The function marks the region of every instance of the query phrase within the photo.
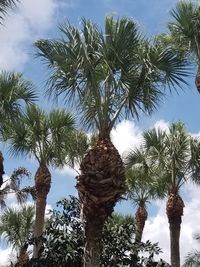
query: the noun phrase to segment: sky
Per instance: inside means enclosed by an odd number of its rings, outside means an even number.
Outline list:
[[[79,27],[82,16],[95,22],[103,28],[105,15],[113,15],[117,17],[121,17],[125,16],[134,18],[139,25],[142,32],[149,37],[162,32],[166,31],[166,24],[170,17],[170,10],[175,7],[177,0],[78,0],[22,0],[16,9],[7,16],[3,26],[0,27],[0,70],[16,71],[24,73],[24,77],[33,81],[37,87],[40,98],[39,105],[45,109],[51,108],[51,103],[44,97],[45,83],[48,76],[48,71],[37,56],[33,43],[40,38],[55,38],[59,36],[58,26],[67,21],[67,20]],[[200,128],[199,116],[200,112],[200,96],[196,90],[194,83],[194,76],[188,81],[190,85],[182,89],[178,89],[178,93],[174,92],[168,94],[166,98],[155,113],[151,117],[141,116],[140,121],[123,121],[116,126],[112,133],[112,138],[113,142],[118,149],[121,155],[130,149],[138,145],[141,141],[143,130],[151,128],[155,126],[164,129],[171,123],[179,120],[184,122],[188,131],[193,134],[200,134]],[[189,184],[184,189],[183,195],[186,196],[181,237],[181,255],[182,263],[189,250],[200,247],[192,238],[193,234],[200,231],[199,220],[200,222],[200,203],[199,192],[200,188],[196,188],[193,184]],[[150,240],[153,242],[158,242],[164,253],[159,256],[168,261],[169,261],[169,233],[167,220],[165,212],[165,201],[157,202],[149,207],[149,218],[146,225],[144,235],[144,240]],[[61,170],[52,170],[52,187],[48,199],[48,207],[55,207],[56,201],[71,194],[77,195],[75,187],[76,180],[75,179],[76,173],[67,166]],[[3,151],[5,159],[5,170],[7,175],[11,174],[13,169],[19,166],[23,166],[30,170],[32,174],[32,183],[38,164],[34,159],[14,158],[9,154],[6,146],[1,144],[1,150]],[[134,214],[135,210],[131,202],[122,202],[116,206],[115,210],[120,212]],[[0,250],[0,264],[4,264],[11,249],[2,247]],[[16,201],[11,197],[8,202],[11,204]]]

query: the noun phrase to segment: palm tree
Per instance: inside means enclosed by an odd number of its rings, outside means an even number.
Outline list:
[[[7,13],[7,10],[12,8],[12,7],[16,5],[16,2],[18,2],[18,0],[0,0],[0,21],[2,21],[4,17]]]
[[[65,158],[67,155],[67,150],[75,123],[73,117],[68,113],[63,110],[53,110],[48,114],[34,105],[32,105],[27,107],[26,113],[17,124],[13,127],[13,131],[10,131],[9,140],[11,153],[18,155],[20,154],[33,156],[38,161],[39,165],[35,175],[36,201],[36,216],[34,232],[35,243],[34,247],[33,258],[37,258],[40,249],[42,245],[42,238],[43,232],[46,201],[51,185],[51,175],[48,166],[52,165],[55,166],[61,166],[66,162]]]
[[[139,118],[142,111],[148,114],[153,113],[164,93],[162,87],[180,85],[186,73],[185,68],[185,62],[181,61],[170,49],[163,49],[156,44],[152,44],[141,35],[136,24],[133,20],[126,18],[115,20],[111,17],[107,17],[105,23],[105,32],[101,31],[95,24],[90,21],[82,20],[82,28],[79,29],[69,23],[62,26],[61,31],[63,36],[62,40],[40,40],[36,42],[36,46],[39,50],[39,54],[46,62],[51,71],[51,75],[48,82],[49,88],[48,93],[57,97],[63,93],[65,101],[75,107],[81,116],[80,122],[88,129],[98,129],[98,136],[96,144],[87,153],[81,163],[81,173],[77,178],[77,187],[83,208],[85,236],[85,247],[84,266],[99,267],[100,257],[102,228],[106,219],[110,216],[116,203],[126,191],[124,167],[120,155],[110,140],[110,133],[116,123],[122,116]]]
[[[199,184],[200,158],[200,143],[199,139],[190,137],[186,132],[183,124],[179,122],[180,123],[172,123],[169,129],[169,134],[161,130],[152,129],[144,133],[144,146],[148,152],[148,158],[150,161],[149,166],[154,166],[154,174],[159,173],[159,176],[157,180],[157,188],[168,196],[168,199],[166,205],[166,212],[168,217],[170,233],[171,264],[172,267],[180,267],[180,256],[179,243],[181,223],[183,214],[184,203],[180,195],[180,190],[184,183],[190,178]]]
[[[200,26],[200,8],[199,4],[196,4],[191,1],[179,1],[176,6],[176,8],[171,11],[171,13],[173,20],[168,25],[170,31],[169,42],[175,45],[176,49],[181,52],[181,54],[188,58],[197,65],[197,73],[195,81],[196,87],[200,93],[200,34],[199,30]]]
[[[0,137],[1,141],[6,140],[6,136],[9,128],[9,125],[16,121],[22,115],[23,111],[25,105],[33,103],[37,98],[35,93],[35,89],[33,85],[30,81],[23,79],[22,74],[9,72],[1,72],[0,75]],[[2,186],[3,182],[4,167],[3,164],[3,156],[0,151],[0,187]]]
[[[135,148],[129,152],[125,159],[125,162],[127,169],[126,175],[128,188],[127,196],[133,203],[137,208],[135,216],[136,224],[137,228],[136,237],[136,241],[141,242],[144,228],[146,221],[148,217],[148,213],[146,207],[147,204],[156,199],[164,197],[164,193],[157,182],[157,177],[158,175],[157,170],[153,164],[149,155],[147,147],[143,143],[139,148]]]
[[[28,245],[28,240],[30,239],[33,229],[35,212],[34,210],[34,206],[29,206],[25,205],[20,208],[7,208],[0,217],[0,235],[2,240],[6,240],[7,243],[12,246],[12,247],[16,252],[19,266],[22,266],[28,262],[29,258],[27,251]]]
[[[128,190],[127,195],[137,209],[135,215],[136,227],[137,229],[135,239],[137,242],[141,242],[144,228],[145,226],[146,221],[148,217],[147,204],[151,202],[151,200],[155,199],[159,197],[156,193],[156,188],[155,184],[152,180],[152,177],[147,176],[147,173],[146,173],[137,167],[135,166],[131,169],[127,170],[126,174]]]

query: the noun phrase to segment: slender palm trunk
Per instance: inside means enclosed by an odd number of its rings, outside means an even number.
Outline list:
[[[136,228],[136,235],[135,239],[137,242],[141,242],[142,238],[143,232],[145,225],[146,219],[147,221],[148,214],[145,208],[143,202],[138,208],[136,214],[135,213],[136,226],[137,230]]]
[[[5,174],[4,169],[3,161],[4,161],[3,155],[1,151],[0,154],[0,188],[2,186],[3,182],[3,174]]]
[[[112,143],[108,135],[101,136],[98,139],[96,144],[85,156],[81,164],[81,174],[77,178],[77,183],[76,187],[78,190],[82,208],[82,213],[85,237],[84,267],[100,267],[101,241],[102,228],[106,220],[111,214],[116,203],[125,191],[125,175],[122,161],[118,152]]]
[[[195,80],[195,84],[199,93],[200,93],[200,66],[198,66],[198,68]]]
[[[169,223],[170,235],[170,239],[171,257],[171,266],[174,267],[180,267],[180,254],[179,241],[180,237],[181,223]]]
[[[45,216],[46,201],[48,193],[50,189],[51,181],[51,175],[46,165],[44,164],[40,164],[35,176],[36,196],[36,215],[34,232],[34,236],[35,242],[33,252],[33,258],[38,258],[40,250],[42,246],[42,240],[44,224]]]
[[[94,220],[92,219],[86,223],[85,226],[85,237],[86,241],[85,243],[84,262],[84,267],[99,267],[100,265],[100,258],[102,246],[101,247],[102,229],[103,225],[99,225],[98,220]]]
[[[170,235],[170,242],[171,262],[171,267],[180,267],[180,247],[179,243],[181,226],[182,218],[183,215],[184,203],[181,197],[176,193],[171,193],[169,196],[166,207],[167,216],[168,216]]]

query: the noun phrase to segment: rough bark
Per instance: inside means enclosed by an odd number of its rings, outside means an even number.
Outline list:
[[[92,218],[89,220],[85,223],[85,241],[84,262],[84,267],[99,267],[100,265],[100,258],[102,246],[101,247],[102,229],[103,225],[98,223],[98,218]]]
[[[46,200],[50,189],[51,183],[51,175],[46,165],[45,164],[41,164],[38,169],[35,175],[36,196],[36,215],[34,233],[34,240],[35,240],[33,252],[33,258],[38,258],[39,252],[42,246],[42,240],[44,224],[45,216]]]
[[[18,258],[18,264],[20,267],[23,266],[27,266],[27,265],[29,261],[29,256],[27,252],[27,247],[29,246],[26,246],[26,248],[22,248],[20,251]]]
[[[81,164],[81,174],[77,178],[77,184],[76,186],[78,190],[82,208],[82,213],[86,245],[85,244],[84,267],[100,267],[100,241],[102,228],[106,219],[110,216],[116,203],[120,198],[126,189],[125,184],[125,176],[123,163],[118,152],[111,142],[110,138],[101,135],[96,144],[85,156]]]
[[[136,228],[137,228],[135,240],[138,242],[141,242],[142,238],[143,232],[145,225],[146,219],[147,221],[148,214],[144,206],[145,205],[140,205],[142,206],[139,206],[135,215],[136,224]]]
[[[168,216],[170,235],[170,242],[171,262],[171,267],[180,267],[180,244],[179,246],[180,232],[182,219],[184,206],[184,203],[181,197],[177,194],[175,194],[171,193],[169,196],[166,207],[167,216]]]
[[[195,80],[195,84],[198,91],[200,94],[200,66],[198,66],[197,74],[196,75]]]

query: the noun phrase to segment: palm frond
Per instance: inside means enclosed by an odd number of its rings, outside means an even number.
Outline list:
[[[101,132],[106,129],[109,133],[117,121],[124,117],[128,118],[133,117],[139,118],[141,111],[150,114],[157,108],[165,93],[163,88],[170,87],[170,89],[185,83],[185,78],[188,74],[186,61],[179,57],[173,49],[168,48],[166,49],[162,46],[145,39],[140,32],[137,24],[133,19],[124,18],[115,20],[113,17],[106,17],[104,33],[97,26],[89,20],[82,19],[80,30],[68,22],[60,27],[62,38],[59,40],[38,40],[35,45],[38,49],[38,54],[46,63],[50,71],[50,77],[48,81],[48,93],[57,97],[62,94],[67,103],[76,108],[81,117],[81,123],[88,128],[96,128]]]
[[[0,0],[0,23],[8,12],[9,9],[11,9],[16,6],[16,3],[20,1],[17,0]]]

